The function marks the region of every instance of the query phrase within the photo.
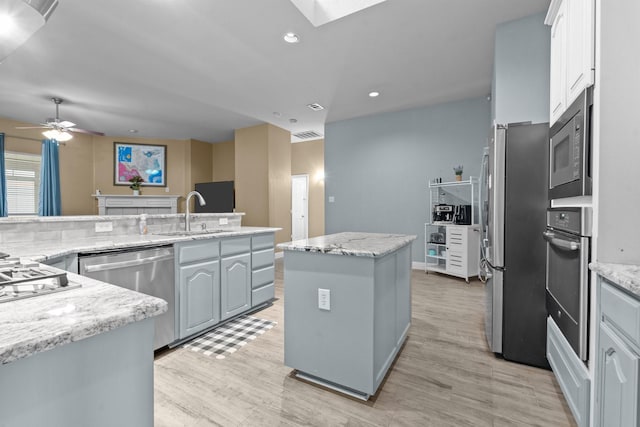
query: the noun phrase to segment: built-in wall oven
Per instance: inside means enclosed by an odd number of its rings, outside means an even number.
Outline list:
[[[549,166],[549,189],[548,196],[549,200],[570,197],[592,195],[591,121],[593,98],[592,86],[584,91],[550,129]]]
[[[546,302],[548,314],[556,324],[580,359],[584,361],[588,360],[588,337],[589,289],[589,273],[588,266],[590,253],[591,217],[591,207],[564,207],[562,208],[548,208],[547,213],[547,230],[542,234],[547,243],[546,290]]]

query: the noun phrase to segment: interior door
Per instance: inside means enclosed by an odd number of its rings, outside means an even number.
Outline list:
[[[308,185],[309,177],[306,175],[292,175],[292,212],[292,234],[291,239],[293,240],[308,239]]]

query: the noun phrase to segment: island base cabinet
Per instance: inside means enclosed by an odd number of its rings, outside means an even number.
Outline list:
[[[80,426],[103,427],[152,427],[154,423],[153,372],[153,346],[154,324],[153,317],[130,324],[96,336],[78,341],[0,366],[0,426],[5,427],[61,427]]]
[[[411,318],[410,273],[410,246],[405,246],[392,253],[381,257],[348,256],[286,250],[284,255],[285,357],[285,365],[297,370],[306,378],[365,400],[376,392],[407,336]],[[321,294],[328,295],[328,304],[321,303]]]
[[[220,319],[220,262],[215,260],[179,267],[180,307],[179,335],[181,339],[192,335],[218,323]]]

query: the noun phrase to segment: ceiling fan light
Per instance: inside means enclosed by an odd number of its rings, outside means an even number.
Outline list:
[[[69,140],[73,138],[73,137],[70,132],[62,131],[62,132],[56,129],[52,129],[43,132],[43,135],[49,139],[53,139],[58,141],[60,142],[64,142]]]

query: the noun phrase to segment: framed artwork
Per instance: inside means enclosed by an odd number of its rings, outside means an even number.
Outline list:
[[[131,185],[129,179],[137,175],[143,178],[142,186],[155,186],[166,187],[166,145],[148,145],[129,143],[114,142],[114,185]]]

